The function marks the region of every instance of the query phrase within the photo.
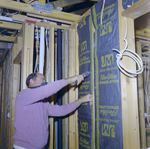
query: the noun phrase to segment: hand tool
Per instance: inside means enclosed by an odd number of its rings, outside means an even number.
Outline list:
[[[88,77],[91,73],[90,71],[87,71],[81,74],[84,78]],[[78,83],[77,82],[77,81],[74,82],[70,85],[73,86]]]

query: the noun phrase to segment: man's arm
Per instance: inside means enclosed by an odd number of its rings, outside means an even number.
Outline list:
[[[93,103],[93,95],[89,94],[87,94],[87,95],[77,100],[76,101],[76,102],[79,106],[83,103],[90,102],[90,105],[94,104]]]
[[[58,106],[60,105],[53,105],[49,103],[45,103],[45,108],[47,109],[49,117],[50,116],[64,116],[72,112],[78,108],[81,104],[86,102],[90,102],[90,105],[92,105],[93,101],[93,96],[89,94],[71,103],[64,105]]]
[[[76,81],[77,81],[77,85],[79,85],[83,80],[84,82],[84,77],[81,75],[76,75],[74,76],[73,76],[69,78],[65,79],[67,83],[68,84],[72,83]]]

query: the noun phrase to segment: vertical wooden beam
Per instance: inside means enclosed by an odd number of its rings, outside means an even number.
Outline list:
[[[122,112],[123,132],[123,148],[125,149],[129,148],[130,149],[140,149],[139,128],[138,110],[137,91],[137,79],[135,78],[130,78],[121,73],[121,85],[122,105]],[[122,5],[122,1],[118,0],[118,4],[119,10],[118,15],[119,13],[119,29],[120,47],[120,51],[124,49],[125,45],[124,38],[126,26],[125,20],[123,16],[121,14],[123,10]],[[135,51],[135,47],[134,26],[134,20],[132,19],[128,19],[127,17],[127,23],[128,27],[127,30],[127,34],[128,48],[133,50],[134,51]],[[130,59],[126,58],[125,57],[122,63],[124,66],[131,70],[135,70],[136,68],[136,66],[134,62]]]
[[[144,88],[143,77],[143,73],[139,75],[138,76],[138,99],[139,107],[138,105],[139,109],[139,118],[140,132],[141,148],[146,148],[146,138],[145,125],[145,121],[144,106]],[[142,56],[141,43],[138,41],[136,41],[136,47],[137,53],[142,59]]]
[[[69,52],[68,45],[69,41],[67,40],[69,40],[68,36],[68,32],[69,31],[65,30],[63,32],[63,78],[68,78],[68,64],[69,66],[68,59],[69,61],[68,52]],[[68,135],[69,133],[68,132],[69,128],[68,130],[69,123],[68,122],[68,117],[65,117],[63,120],[62,124],[63,126],[62,135],[63,133],[63,148],[65,149],[69,149],[68,146],[69,148],[68,144],[69,146],[68,138],[69,140]],[[68,94],[69,96],[68,91],[68,86],[63,89],[64,96],[63,94],[63,99],[62,101],[63,105],[66,104],[68,104],[68,98],[69,98]]]
[[[75,65],[76,67],[75,60],[75,54],[76,56],[75,49],[75,29],[69,29],[69,77],[73,76],[74,74],[75,76],[75,67],[76,69]],[[69,149],[72,149],[76,148],[78,144],[75,144],[75,134],[76,130],[75,121],[75,115],[71,114],[70,113],[69,120]],[[76,99],[76,94],[74,90],[74,87],[72,87],[71,89],[70,87],[69,94],[69,103],[75,101]]]
[[[54,27],[50,28],[49,37],[49,50],[47,52],[47,59],[50,59],[49,64],[47,66],[47,74],[49,77],[47,81],[49,82],[53,82],[55,77],[54,76],[55,72],[54,63],[54,28],[52,28]],[[49,139],[50,144],[49,149],[53,149],[54,143],[53,144],[54,140],[54,118],[50,118],[50,141]],[[52,100],[51,104],[54,104],[54,94],[51,98]]]
[[[24,23],[23,34],[23,43],[24,43],[22,51],[22,58],[21,63],[22,67],[21,65],[22,71],[21,69],[22,74],[21,83],[21,90],[26,88],[26,86],[25,81],[28,75],[33,72],[33,50],[34,34],[34,24],[26,23]]]
[[[79,45],[78,47],[79,43],[79,40],[77,30],[78,23],[77,25],[76,23],[75,28],[75,74],[78,75],[79,73],[79,52],[78,54],[79,51],[78,49]],[[80,148],[79,147],[78,143],[79,145],[79,140],[78,127],[78,111],[76,111],[75,114],[75,128],[76,126],[75,131],[75,139],[76,149]],[[76,99],[75,100],[78,98],[78,88],[76,88],[75,93],[75,95]]]

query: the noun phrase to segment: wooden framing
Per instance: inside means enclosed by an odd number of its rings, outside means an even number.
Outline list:
[[[75,71],[76,65],[76,61],[75,54],[76,56],[75,49],[75,29],[69,29],[69,77],[73,76],[76,72]],[[69,117],[69,149],[73,149],[75,148],[77,149],[78,147],[76,143],[75,144],[76,136],[76,125],[75,125],[76,123],[75,118],[76,116],[72,114]],[[76,96],[75,91],[74,93],[74,88],[72,88],[74,87],[70,88],[69,93],[69,103],[75,101],[77,97]]]
[[[26,78],[33,70],[33,62],[34,26],[42,26],[50,28],[49,35],[50,35],[49,42],[49,51],[47,51],[46,64],[46,80],[49,82],[55,81],[57,79],[55,76],[55,49],[54,34],[56,29],[63,29],[64,50],[65,49],[63,60],[64,58],[63,65],[64,70],[63,74],[63,78],[69,77],[79,73],[78,47],[78,43],[77,26],[79,21],[85,16],[91,14],[89,9],[84,15],[80,16],[66,13],[62,12],[57,13],[56,11],[52,14],[34,11],[32,6],[14,1],[8,0],[0,0],[0,7],[5,8],[11,9],[19,11],[26,12],[37,17],[37,15],[46,17],[51,18],[54,22],[60,20],[60,22],[68,22],[72,25],[63,26],[59,26],[52,22],[48,23],[38,22],[25,22],[21,29],[21,25],[17,23],[7,23],[4,21],[0,21],[0,27],[3,28],[7,27],[11,29],[20,30],[20,32],[17,37],[12,37],[0,36],[0,40],[4,41],[15,42],[9,54],[4,63],[3,72],[4,74],[2,77],[2,70],[0,68],[0,77],[4,78],[0,84],[3,84],[2,88],[2,92],[1,107],[1,122],[3,122],[0,127],[0,144],[3,144],[0,148],[4,148],[7,147],[12,148],[13,142],[14,127],[15,99],[19,90],[19,83],[21,82],[21,90],[26,88],[25,82]],[[121,84],[122,106],[123,135],[123,148],[140,149],[140,141],[141,139],[142,145],[141,143],[142,148],[146,148],[145,135],[145,131],[140,132],[139,129],[144,130],[144,123],[142,123],[144,111],[141,112],[141,116],[139,117],[138,101],[137,82],[137,78],[130,78],[127,77],[121,73]],[[127,23],[130,28],[128,28],[127,32],[128,48],[135,51],[134,19],[150,11],[146,8],[150,8],[150,0],[141,0],[131,7],[124,11],[120,0],[118,0],[119,16],[119,24],[120,50],[124,49],[125,45],[123,40],[126,28],[125,23],[124,16],[127,17]],[[63,124],[63,136],[66,136],[63,140],[63,147],[66,149],[78,149],[78,133],[77,112],[70,114],[69,118],[64,119]],[[78,97],[78,89],[74,90],[74,87],[70,87],[69,91],[63,97],[63,99],[67,99],[62,103],[64,104],[75,101]],[[10,114],[10,119],[7,121],[7,140],[4,140],[5,130],[5,125],[4,123],[6,120],[5,116],[7,111],[6,108],[8,103],[5,101],[8,88],[12,91],[7,97],[11,98],[10,108],[9,106]],[[54,141],[55,143],[54,130],[54,120],[52,117],[50,120],[50,144],[49,149],[55,148]],[[123,65],[129,68],[134,70],[136,66],[134,62],[130,60],[125,58],[123,61]],[[9,58],[12,53],[12,63],[11,78],[7,78],[5,74],[7,74],[7,65],[9,65]],[[7,87],[8,81],[11,79],[11,86]],[[140,111],[143,110],[143,102],[141,102],[142,108]],[[92,134],[94,135],[95,128],[94,126]],[[21,73],[20,75],[20,62],[21,64]],[[93,116],[95,110],[93,106]],[[5,145],[1,142],[9,143]],[[140,139],[140,134],[143,137]],[[139,124],[139,118],[140,120],[140,127]],[[8,132],[8,130],[9,129],[12,131]],[[20,76],[21,74],[21,79],[19,80]],[[93,119],[93,125],[95,124]],[[92,146],[95,146],[94,142]],[[138,90],[141,92],[143,90]],[[54,97],[51,98],[54,100]],[[94,81],[94,74],[93,79]],[[138,79],[143,80],[139,78]]]
[[[31,5],[27,4],[14,1],[10,0],[0,0],[0,7],[2,8],[6,8],[18,11],[30,13],[39,15],[49,17],[58,19],[63,20],[65,20],[72,21],[72,22],[79,18],[79,15],[71,14],[63,12],[59,12],[55,10],[54,9],[52,15],[51,13],[47,13],[43,12],[35,11]]]
[[[4,21],[0,21],[0,28],[5,28],[9,29],[20,30],[22,26],[22,24],[9,22]]]
[[[1,35],[0,36],[0,41],[4,41],[13,42],[15,41],[16,37],[9,36]]]
[[[140,149],[139,128],[138,109],[137,90],[134,88],[137,88],[137,79],[135,78],[129,78],[125,76],[125,75],[121,73],[121,86],[122,106],[122,113],[123,133],[123,147],[124,149],[129,148],[136,149]],[[121,14],[121,13],[123,10],[122,6],[121,1],[118,1],[119,11],[119,31],[120,43],[120,51],[125,48],[125,43],[123,39],[124,39],[126,24],[124,18]],[[134,52],[135,50],[135,46],[134,41],[135,43],[134,32],[134,20],[132,19],[128,19],[127,17],[127,27],[128,25],[127,34],[128,48],[133,50]],[[136,66],[134,62],[130,59],[125,59],[125,61],[123,61],[123,65],[127,68],[131,70],[137,69],[136,68]],[[130,25],[130,29],[129,27]]]
[[[55,81],[54,78],[55,80],[54,73],[54,28],[52,28],[54,27],[50,28],[50,32],[49,35],[50,33],[49,44],[49,51],[47,55],[47,60],[48,60],[50,56],[50,66],[47,67],[49,67],[48,71],[49,69],[49,73],[48,73],[50,77],[47,81],[51,82]],[[50,121],[50,138],[49,143],[50,141],[50,147],[48,148],[52,149],[54,144],[53,145],[54,141],[54,136],[53,138],[54,134],[54,118],[51,118]],[[54,96],[52,96],[52,100],[51,104],[54,104]]]
[[[139,107],[138,105],[139,111],[139,121],[140,123],[139,122],[140,132],[141,148],[146,148],[146,137],[145,124],[145,120],[144,105],[144,87],[143,74],[140,74],[138,77],[138,89],[139,89],[138,93]],[[138,41],[136,41],[136,48],[137,52],[140,56],[142,59],[142,54],[141,43]]]

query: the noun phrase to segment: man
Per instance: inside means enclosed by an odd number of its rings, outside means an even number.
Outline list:
[[[48,116],[63,116],[68,114],[77,109],[81,104],[89,101],[91,106],[93,101],[93,96],[89,94],[71,103],[64,105],[61,106],[57,105],[53,105],[48,102],[47,103],[44,99],[52,95],[57,92],[68,84],[77,81],[77,85],[81,83],[84,79],[82,75],[77,75],[69,78],[56,81],[47,84],[43,75],[39,73],[33,73],[28,76],[26,80],[26,84],[28,88],[23,90],[17,95],[15,105],[15,121],[14,126],[16,130],[14,136],[14,148],[17,149],[40,149],[44,147],[47,143],[48,135]]]

